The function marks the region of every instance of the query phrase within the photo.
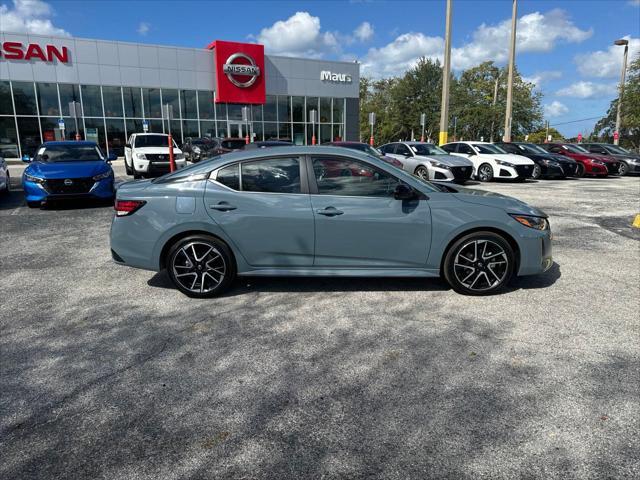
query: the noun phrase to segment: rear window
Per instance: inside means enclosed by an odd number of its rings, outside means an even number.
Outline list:
[[[246,144],[245,140],[241,139],[228,139],[221,142],[221,146],[224,148],[233,150],[238,149],[242,149]]]

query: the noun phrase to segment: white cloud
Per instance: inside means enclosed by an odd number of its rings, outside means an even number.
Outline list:
[[[362,61],[364,74],[376,76],[389,76],[398,74],[415,64],[420,56],[443,60],[444,40],[438,36],[427,36],[419,32],[409,32],[396,37],[392,42],[383,47],[370,49]],[[591,30],[582,30],[574,25],[563,10],[555,9],[545,13],[536,12],[519,17],[517,29],[517,54],[529,52],[547,52],[553,49],[558,41],[575,43],[581,42],[593,35]],[[498,63],[507,62],[511,19],[506,19],[495,25],[481,24],[472,35],[472,41],[458,48],[452,48],[452,69],[464,69],[477,65],[482,62],[492,60]],[[546,79],[554,78],[550,76]]]
[[[540,87],[544,83],[550,80],[558,79],[562,77],[562,71],[539,71],[541,72],[536,72],[532,75],[528,77],[523,77],[523,80],[527,82],[532,83],[536,85],[536,87]]]
[[[628,3],[629,5],[634,6],[640,6],[640,0],[629,0]]]
[[[547,52],[553,50],[557,41],[566,41],[572,43],[578,43],[584,41],[592,35],[592,30],[582,30],[574,25],[563,10],[555,9],[545,13],[535,12],[519,17],[516,32],[516,54],[528,52]],[[473,41],[459,48],[452,49],[452,67],[458,69],[465,69],[476,65],[484,61],[491,60],[500,63],[507,61],[509,50],[509,40],[511,28],[511,20],[507,19],[496,25],[490,25],[482,24],[472,35]]]
[[[550,104],[544,105],[544,112],[546,117],[558,117],[568,113],[569,110],[567,106],[562,103],[558,101],[554,101]]]
[[[335,33],[329,32],[322,32],[319,18],[311,15],[307,12],[297,12],[286,20],[277,21],[270,27],[264,28],[256,37],[250,36],[263,44],[268,53],[289,56],[302,56],[312,58],[320,58],[329,52],[336,53],[340,52],[340,46]]]
[[[579,81],[557,91],[556,95],[561,96],[581,98],[614,97],[617,93],[617,84],[613,83],[607,84],[601,84],[585,81]]]
[[[443,60],[444,40],[440,37],[430,37],[420,33],[411,32],[399,36],[392,42],[380,48],[371,48],[362,60],[362,71],[364,75],[379,77],[395,76],[399,75],[416,64],[420,57]]]
[[[353,35],[356,39],[362,42],[368,41],[373,37],[374,33],[374,28],[370,23],[365,21],[359,26],[354,30]]]
[[[606,51],[601,50],[577,55],[574,60],[577,65],[578,70],[582,75],[601,78],[614,78],[619,76],[622,68],[623,52],[623,47],[611,44]],[[629,60],[637,57],[640,53],[640,38],[634,38],[626,36],[622,38],[629,40]]]
[[[13,8],[4,4],[0,5],[0,31],[20,33],[27,33],[62,36],[71,36],[68,32],[63,29],[54,26],[50,18],[54,15],[53,10],[49,4],[40,0],[13,0]]]
[[[146,22],[140,22],[140,23],[137,29],[137,33],[142,36],[146,36],[150,29],[150,24]]]

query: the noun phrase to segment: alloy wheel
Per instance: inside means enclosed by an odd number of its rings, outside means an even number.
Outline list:
[[[628,165],[622,162],[619,165],[618,175],[619,174],[621,176],[627,175]]]
[[[486,182],[490,180],[492,178],[493,174],[491,166],[487,164],[484,164],[479,168],[478,173],[478,177],[481,181]]]
[[[533,169],[531,177],[533,178],[531,179],[539,179],[541,175],[541,168],[540,166],[536,164]]]
[[[428,169],[423,166],[420,166],[416,169],[415,174],[416,176],[424,180],[429,180],[429,176]]]
[[[173,255],[172,268],[173,274],[176,280],[185,289],[191,292],[199,294],[213,292],[223,281],[227,271],[227,266],[221,252],[214,246],[204,242],[196,241],[187,243],[183,246]]]
[[[504,248],[494,241],[483,239],[468,241],[458,251],[454,260],[454,273],[458,281],[465,287],[475,292],[479,292],[495,288],[503,282],[509,270],[509,260]]]

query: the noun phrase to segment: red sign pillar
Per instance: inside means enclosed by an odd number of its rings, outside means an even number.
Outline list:
[[[170,134],[168,135],[169,149],[169,156],[170,168],[170,172],[174,172],[176,170],[176,166],[174,157],[173,144],[172,135]]]

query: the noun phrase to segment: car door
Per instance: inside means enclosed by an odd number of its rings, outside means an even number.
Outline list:
[[[318,155],[309,157],[309,185],[311,202],[315,218],[315,267],[360,268],[415,268],[424,267],[429,252],[431,232],[430,209],[426,199],[398,200],[394,199],[394,191],[400,180],[391,174],[364,161],[347,157]]]
[[[404,170],[408,171],[409,173],[413,173],[418,165],[418,159],[414,155],[410,148],[406,144],[398,143],[395,152],[398,159],[401,160],[404,166]]]
[[[242,162],[223,167],[212,173],[212,178],[207,183],[204,196],[205,206],[212,220],[221,227],[238,249],[249,265],[257,267],[296,267],[312,265],[314,252],[314,219],[307,187],[307,175],[301,175],[301,158],[294,156],[279,156]]]
[[[456,151],[456,154],[465,158],[469,159],[472,163],[474,167],[474,171],[473,174],[476,175],[477,174],[477,170],[482,161],[481,157],[477,155],[476,151],[469,145],[465,143],[458,143]]]

